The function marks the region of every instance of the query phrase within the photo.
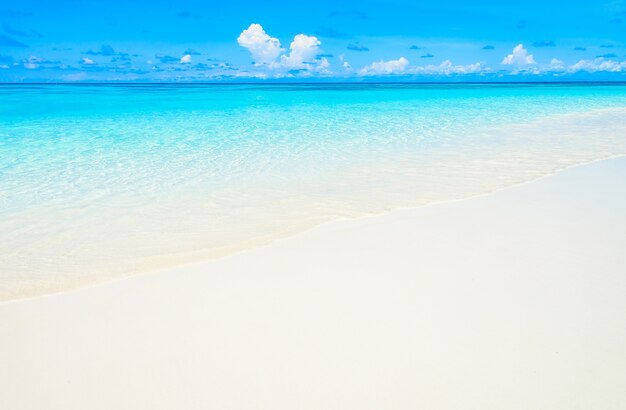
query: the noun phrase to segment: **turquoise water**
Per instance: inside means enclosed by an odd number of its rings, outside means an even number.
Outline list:
[[[392,209],[473,196],[527,181],[572,165],[626,153],[626,85],[96,85],[0,85],[0,300],[61,290],[115,277],[228,254],[337,218],[377,214]]]

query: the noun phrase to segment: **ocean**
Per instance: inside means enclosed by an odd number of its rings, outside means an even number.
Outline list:
[[[574,165],[626,154],[626,84],[550,84],[260,84],[0,85],[0,301],[71,289],[118,277],[226,255],[302,231],[326,221],[375,215],[392,210],[472,197],[533,180]]]

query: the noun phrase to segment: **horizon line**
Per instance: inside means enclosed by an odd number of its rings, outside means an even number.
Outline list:
[[[619,84],[626,85],[626,80],[574,80],[570,81],[310,81],[306,82],[302,81],[274,81],[270,82],[262,81],[179,81],[110,81],[76,82],[53,81],[43,82],[39,81],[33,82],[0,82],[0,86],[39,85],[66,85],[77,86],[100,85],[169,85],[173,86],[178,85],[450,85],[466,85],[529,84],[587,84],[591,85],[602,84],[606,85],[615,84]]]

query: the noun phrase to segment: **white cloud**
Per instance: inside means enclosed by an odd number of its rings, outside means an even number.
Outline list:
[[[244,30],[237,39],[239,45],[249,50],[256,64],[270,63],[276,60],[279,56],[282,50],[279,40],[268,35],[260,24],[251,24],[248,29]]]
[[[82,57],[81,62],[81,64],[86,65],[95,65],[96,63],[91,59],[87,57]]]
[[[399,74],[404,73],[410,62],[404,57],[400,57],[399,59],[395,60],[384,61],[382,60],[371,64],[363,68],[359,71],[359,75],[365,76]]]
[[[558,71],[564,69],[564,65],[563,61],[559,60],[560,59],[553,58],[550,63],[549,66],[549,70],[556,71]]]
[[[607,60],[603,58],[597,58],[593,60],[581,60],[568,68],[568,72],[574,73],[582,71],[591,72],[626,72],[626,61],[618,62],[620,61]]]
[[[2,64],[1,66],[0,64],[0,69],[7,69],[11,68],[7,65]]]
[[[466,65],[455,65],[449,60],[447,60],[438,65],[431,65],[415,67],[409,70],[410,73],[417,74],[440,75],[467,74],[473,74],[485,72],[489,70],[481,63],[477,63]]]
[[[511,54],[507,55],[501,62],[502,65],[512,65],[519,66],[536,64],[533,55],[529,54],[527,49],[524,48],[523,44],[518,44],[513,50]]]
[[[352,67],[351,64],[347,61],[345,59],[345,54],[340,54],[338,57],[344,70],[349,71],[353,68]]]
[[[192,56],[190,54],[186,54],[180,59],[180,63],[182,64],[186,64],[191,63],[192,59]]]
[[[326,71],[329,69],[330,65],[330,64],[327,58],[322,58],[319,62],[316,68],[317,68],[318,71]]]
[[[280,41],[266,33],[261,25],[257,24],[251,24],[249,28],[243,31],[238,38],[238,43],[249,50],[254,60],[256,66],[262,67],[273,71],[273,74],[269,75],[275,78],[278,76],[289,76],[289,74],[284,72],[290,70],[301,70],[300,75],[307,76],[313,72],[324,73],[329,73],[330,62],[325,58],[319,58],[321,42],[317,37],[303,34],[297,34],[293,39],[290,45],[288,54],[280,54],[284,51],[281,47]]]
[[[27,59],[23,59],[23,64],[24,68],[29,69],[35,69],[39,68],[40,62],[41,64],[44,60],[43,59],[35,56],[31,56]]]
[[[290,51],[289,55],[281,55],[281,64],[285,67],[292,69],[300,69],[305,68],[305,65],[310,65],[306,63],[314,62],[319,51],[319,47],[322,43],[314,36],[308,36],[304,34],[297,34],[294,38],[290,46]]]

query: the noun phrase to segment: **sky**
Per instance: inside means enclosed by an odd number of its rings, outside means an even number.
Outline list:
[[[0,0],[0,82],[83,82],[292,81],[527,81],[626,80],[626,0],[528,0],[521,2],[485,0],[422,0],[352,1],[312,0],[299,2],[247,0],[228,1],[196,0],[163,1],[95,0]]]

